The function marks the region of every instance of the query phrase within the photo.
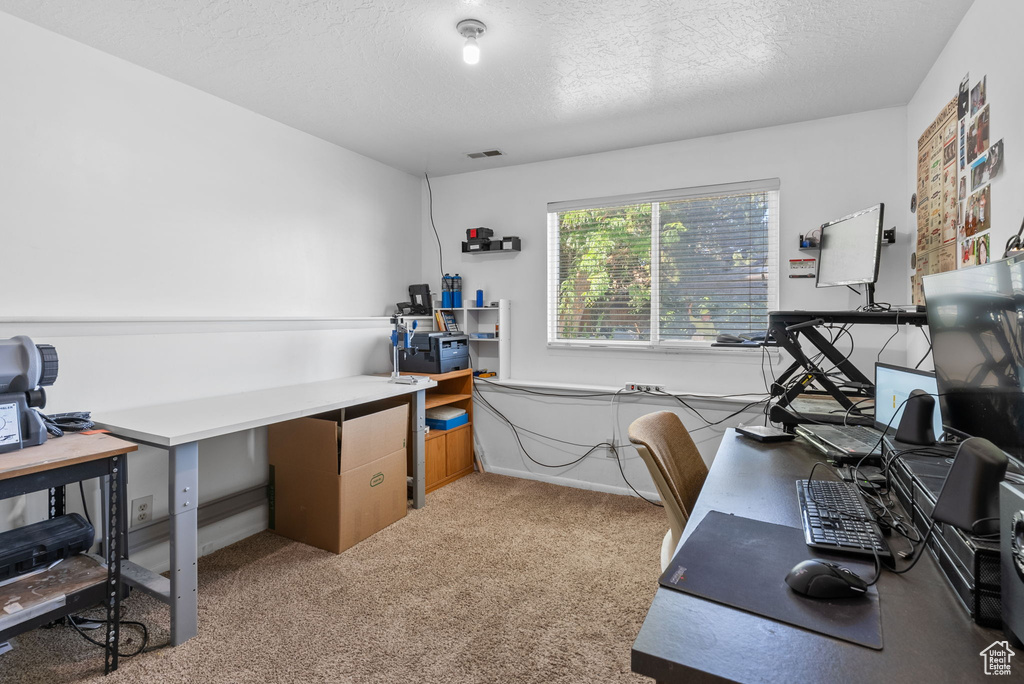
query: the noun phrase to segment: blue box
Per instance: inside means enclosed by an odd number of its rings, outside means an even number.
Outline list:
[[[469,420],[467,412],[461,415],[450,419],[444,420],[427,418],[425,421],[427,426],[434,430],[448,430],[463,425],[467,424]]]

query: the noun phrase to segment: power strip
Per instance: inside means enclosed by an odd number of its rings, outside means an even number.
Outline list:
[[[649,384],[627,383],[624,386],[626,390],[642,392],[665,392],[665,385]]]

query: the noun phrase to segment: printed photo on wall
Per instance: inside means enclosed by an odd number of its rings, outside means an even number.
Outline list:
[[[969,73],[966,74],[961,82],[959,89],[958,102],[958,119],[963,119],[967,116],[969,109],[969,98],[970,94],[969,77]]]
[[[980,156],[972,165],[971,172],[971,188],[973,193],[979,189],[990,180],[990,171],[988,161],[988,154]]]
[[[970,100],[971,104],[970,108],[970,112],[973,117],[977,113],[986,105],[986,86],[987,76],[984,76],[974,87],[971,91],[971,96]]]
[[[971,238],[961,244],[960,249],[960,267],[966,267],[976,265],[975,256],[975,240]]]
[[[959,193],[958,197],[962,202],[966,197],[966,177],[961,177],[959,184]]]
[[[975,239],[976,249],[976,263],[980,265],[989,263],[990,259],[990,234],[986,233],[985,235],[979,236]]]
[[[989,130],[990,124],[989,117],[990,107],[985,107],[971,123],[968,132],[967,155],[967,160],[968,164],[973,164],[974,160],[983,153],[989,146]]]
[[[991,210],[990,185],[985,187],[980,191],[968,197],[964,225],[964,236],[970,237],[987,230],[991,227]]]
[[[990,149],[988,154],[989,178],[994,179],[999,173],[1001,169],[1003,161],[1003,140],[1001,139],[993,144]]]

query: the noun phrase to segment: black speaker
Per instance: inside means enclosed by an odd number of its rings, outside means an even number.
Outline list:
[[[903,443],[932,446],[937,440],[932,426],[935,404],[935,400],[933,396],[923,390],[915,389],[910,394],[905,406],[896,434],[896,440]]]
[[[988,440],[976,437],[967,439],[959,446],[931,516],[934,521],[949,524],[973,535],[991,534],[999,529],[999,483],[1003,480],[1008,464],[1008,456]]]
[[[1001,527],[1000,531],[1002,620],[1008,636],[1015,637],[1017,644],[1024,638],[1024,487],[1004,482],[1000,488],[1000,497]]]

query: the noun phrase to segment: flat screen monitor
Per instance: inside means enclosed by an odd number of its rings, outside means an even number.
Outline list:
[[[822,225],[819,245],[820,249],[816,286],[825,287],[875,284],[878,275],[884,205],[879,204],[872,207]]]
[[[1024,257],[1013,257],[998,262],[924,277],[923,282],[941,410],[945,425],[968,435],[986,438],[1020,461],[1024,455],[1024,306]]]
[[[894,431],[899,427],[906,401],[913,390],[920,389],[934,396],[938,395],[937,383],[935,373],[883,363],[875,363],[875,428],[881,430],[888,428]],[[942,421],[939,405],[937,401],[933,413],[932,427],[936,438],[943,433]]]

